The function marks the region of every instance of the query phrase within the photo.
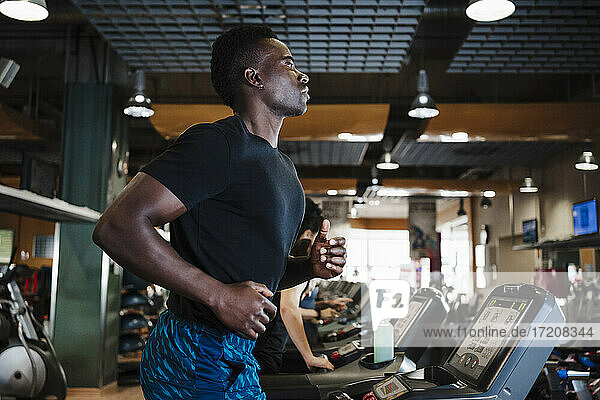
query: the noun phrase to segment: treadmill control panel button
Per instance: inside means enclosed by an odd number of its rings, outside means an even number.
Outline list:
[[[399,396],[407,392],[406,386],[401,382],[397,376],[393,376],[380,382],[373,387],[373,392],[378,400],[387,400],[394,399]]]

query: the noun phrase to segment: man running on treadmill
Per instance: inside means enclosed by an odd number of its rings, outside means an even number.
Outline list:
[[[277,311],[269,299],[275,290],[289,288],[316,276],[327,279],[340,274],[345,264],[345,238],[328,239],[329,222],[324,220],[309,257],[289,257],[289,252],[304,213],[304,195],[292,161],[277,149],[279,132],[284,118],[302,115],[307,109],[309,76],[297,70],[290,50],[265,26],[242,25],[221,34],[212,46],[211,77],[214,88],[225,104],[233,109],[234,115],[211,124],[200,124],[190,127],[162,154],[141,169],[99,220],[93,235],[94,241],[116,262],[141,277],[171,290],[167,310],[162,314],[146,345],[140,367],[141,384],[146,399],[265,399],[257,375],[258,364],[252,355],[255,340]],[[165,242],[153,227],[171,222],[171,243]]]

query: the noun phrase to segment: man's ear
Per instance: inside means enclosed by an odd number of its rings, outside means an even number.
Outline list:
[[[260,89],[264,89],[264,84],[263,84],[257,71],[253,68],[247,68],[244,72],[244,77],[249,84],[254,87]]]

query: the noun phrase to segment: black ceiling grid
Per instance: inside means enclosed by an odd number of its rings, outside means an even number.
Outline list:
[[[468,143],[426,142],[406,142],[405,144],[396,148],[392,154],[392,158],[402,166],[462,166],[475,167],[479,166],[490,167],[517,166],[526,166],[534,164],[552,155],[564,150],[569,145],[564,142],[473,142]]]
[[[516,11],[511,17],[492,23],[477,23],[465,40],[447,70],[448,73],[556,73],[574,74],[600,72],[600,0],[518,0],[516,4]]]
[[[279,145],[280,150],[288,155],[297,166],[330,166],[335,165],[358,166],[362,164],[368,143],[354,143],[330,141],[281,141]]]
[[[290,47],[300,68],[308,72],[399,72],[425,7],[425,0],[270,0],[256,1],[234,0],[223,1],[209,0],[74,0],[75,4],[132,68],[141,68],[149,72],[208,72],[212,43],[221,32],[240,23],[264,23],[272,27],[282,41]]]

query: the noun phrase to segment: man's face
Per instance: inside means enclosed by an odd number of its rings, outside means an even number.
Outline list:
[[[309,98],[308,91],[308,76],[297,70],[291,53],[287,46],[280,41],[275,39],[266,39],[264,42],[264,50],[265,54],[260,66],[260,75],[265,88],[263,94],[263,99],[275,114],[284,117],[292,117],[301,115],[305,113],[307,109],[307,102]]]

